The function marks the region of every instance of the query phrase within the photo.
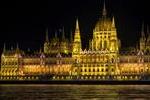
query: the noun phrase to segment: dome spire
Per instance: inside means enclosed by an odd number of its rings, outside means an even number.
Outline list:
[[[105,3],[105,0],[104,1],[103,10],[102,15],[105,17],[107,14]]]

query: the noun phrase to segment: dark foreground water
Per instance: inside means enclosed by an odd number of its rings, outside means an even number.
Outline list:
[[[0,85],[0,100],[150,100],[150,86],[148,85],[42,85],[38,85],[34,84],[30,85],[19,85],[15,84],[17,85]]]

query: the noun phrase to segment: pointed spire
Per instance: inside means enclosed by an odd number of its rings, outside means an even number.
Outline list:
[[[17,42],[16,50],[19,50],[19,46]]]
[[[48,33],[48,28],[46,28],[46,42],[49,42]]]
[[[105,5],[105,0],[104,1],[103,10],[102,14],[104,17],[108,14],[107,13]]]
[[[147,33],[149,36],[149,26],[147,24]]]
[[[16,53],[19,53],[19,46],[17,42],[16,49]]]
[[[80,41],[82,40],[80,40],[80,36],[79,23],[77,18],[76,20],[76,25],[74,37],[74,41],[77,41],[75,40]]]
[[[75,33],[79,33],[80,29],[79,31],[79,26],[78,17],[76,20],[76,24]]]
[[[150,37],[149,26],[147,24],[147,35],[148,33],[147,41],[149,45],[150,42]]]
[[[41,55],[42,51],[42,48],[40,46],[40,50],[39,52]]]
[[[78,17],[76,20],[76,29],[79,30],[79,28]]]
[[[6,46],[4,42],[3,52],[6,52]]]
[[[74,39],[73,44],[74,42],[73,47],[73,52],[78,52],[79,53],[82,47],[81,46],[81,42],[80,33],[78,20],[77,18],[76,23],[76,27],[74,35]]]
[[[13,46],[11,46],[11,50],[13,50]]]
[[[113,15],[112,22],[112,27],[116,28],[115,27],[115,22],[114,17]]]
[[[27,50],[29,53],[31,51],[29,47]]]
[[[55,31],[55,38],[57,38],[57,31]]]
[[[70,35],[70,42],[72,42],[73,41],[72,32],[71,30]]]
[[[142,24],[141,34],[142,38],[145,38],[144,27],[144,21]]]
[[[65,40],[65,33],[64,28],[63,26],[62,33],[62,40]]]

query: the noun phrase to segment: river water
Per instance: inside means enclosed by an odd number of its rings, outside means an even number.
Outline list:
[[[0,100],[150,100],[150,86],[148,85],[45,85],[43,84],[39,85],[34,84],[26,85],[21,85],[17,84],[13,85],[8,85],[8,84],[6,85],[0,85]]]

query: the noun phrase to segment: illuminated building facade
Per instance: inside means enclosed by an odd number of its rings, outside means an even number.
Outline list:
[[[150,71],[150,35],[148,26],[147,28],[147,39],[144,30],[144,23],[142,27],[141,37],[139,41],[138,47],[130,51],[120,51],[121,46],[121,42],[117,36],[117,30],[115,24],[115,20],[114,15],[111,19],[107,17],[107,12],[105,6],[105,2],[102,13],[102,16],[97,22],[93,31],[93,35],[89,42],[89,48],[83,50],[81,43],[80,29],[78,19],[76,21],[76,26],[74,34],[74,39],[71,34],[71,40],[67,40],[65,37],[64,27],[62,33],[62,37],[58,38],[56,32],[53,39],[49,40],[48,35],[48,28],[46,31],[46,39],[44,44],[43,53],[41,49],[38,53],[30,54],[25,53],[19,49],[18,44],[16,50],[9,50],[11,51],[6,50],[5,43],[4,45],[3,52],[1,56],[1,60],[0,79],[8,79],[14,80],[12,79],[25,80],[34,80],[43,78],[56,80],[57,79],[84,79],[91,80],[89,79],[102,80],[110,80],[108,79],[117,80],[135,80],[148,79]]]

